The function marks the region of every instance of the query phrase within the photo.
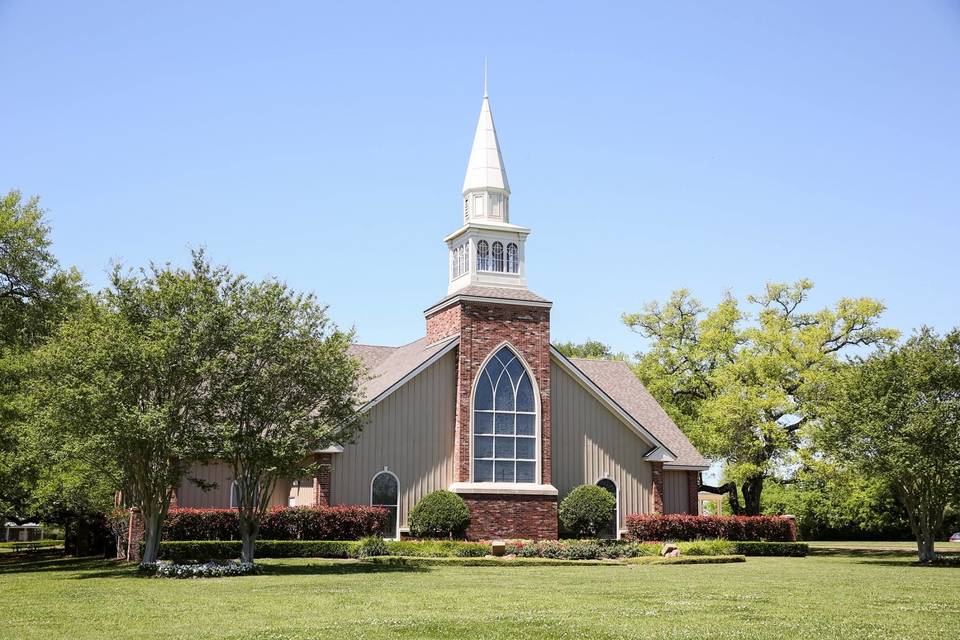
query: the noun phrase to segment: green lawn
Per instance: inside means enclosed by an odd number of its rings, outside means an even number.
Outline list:
[[[580,638],[777,638],[960,638],[960,568],[913,567],[908,557],[871,554],[813,556],[801,559],[751,558],[740,564],[673,566],[500,567],[381,567],[345,562],[300,559],[265,561],[269,574],[242,578],[178,580],[138,578],[128,566],[101,560],[0,560],[0,636],[7,638],[237,638],[271,640],[322,638]]]

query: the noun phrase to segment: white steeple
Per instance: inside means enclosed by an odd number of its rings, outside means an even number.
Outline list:
[[[470,286],[521,289],[526,289],[524,244],[530,229],[509,223],[509,201],[510,191],[487,93],[485,72],[483,100],[463,186],[464,225],[444,239],[450,250],[450,277],[448,294]]]
[[[509,186],[491,111],[488,97],[485,93],[482,102],[481,110],[468,163],[463,189],[465,196],[469,191],[495,189],[509,194]]]

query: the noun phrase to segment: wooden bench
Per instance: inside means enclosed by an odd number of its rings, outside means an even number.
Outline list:
[[[13,546],[14,552],[18,552],[22,551],[31,552],[38,551],[41,547],[40,543],[33,541],[29,541],[27,542],[15,542]]]

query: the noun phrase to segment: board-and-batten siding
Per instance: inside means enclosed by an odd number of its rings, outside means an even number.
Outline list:
[[[439,489],[447,489],[454,480],[455,413],[457,366],[456,351],[452,350],[372,408],[369,413],[369,420],[353,444],[345,445],[343,453],[334,454],[331,481],[331,504],[370,504],[371,478],[385,467],[398,476],[400,488],[399,527],[406,528],[409,511],[422,496]]]
[[[232,470],[229,465],[222,463],[214,463],[206,464],[198,463],[191,467],[177,492],[178,506],[186,508],[228,508],[230,504],[230,492],[233,480]],[[291,481],[280,480],[277,484],[271,497],[270,506],[282,505],[287,507],[291,486]],[[190,478],[200,479],[207,483],[215,484],[217,486],[205,492],[189,480]]]
[[[620,526],[624,528],[626,516],[635,513],[650,513],[652,479],[651,464],[642,457],[651,448],[634,432],[565,370],[553,362],[551,372],[552,475],[561,499],[575,487],[582,484],[593,484],[603,477],[609,477],[618,485]]]
[[[669,514],[686,514],[689,510],[688,503],[689,499],[688,478],[686,471],[667,471],[665,470],[663,474],[664,494],[664,513]]]

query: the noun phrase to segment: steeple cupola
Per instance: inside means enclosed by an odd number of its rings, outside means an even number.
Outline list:
[[[463,186],[463,226],[445,238],[450,251],[449,294],[472,285],[502,288],[526,289],[524,243],[531,230],[510,223],[509,199],[510,190],[488,96],[485,90]]]

